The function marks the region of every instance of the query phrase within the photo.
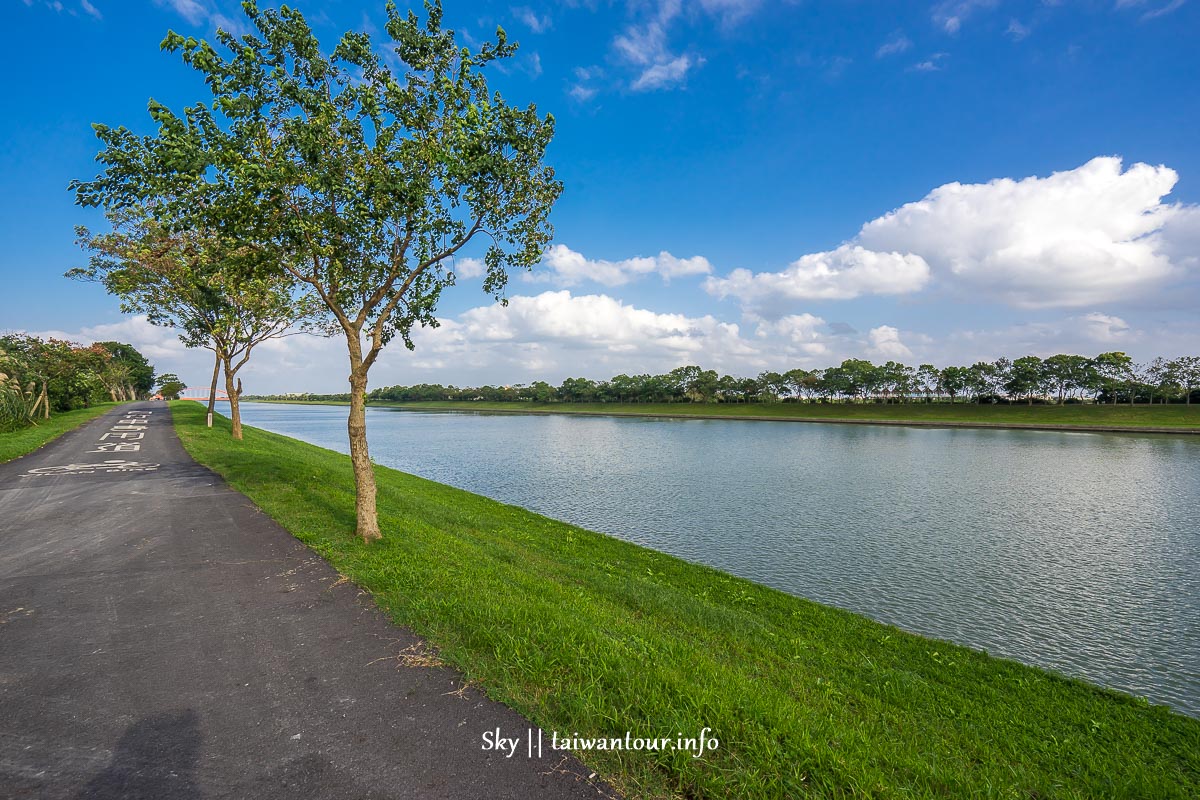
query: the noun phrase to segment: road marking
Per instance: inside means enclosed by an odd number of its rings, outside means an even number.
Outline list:
[[[116,459],[96,464],[89,464],[75,463],[64,465],[31,469],[25,474],[30,475],[78,475],[102,473],[121,473],[153,471],[158,469],[160,465],[156,463],[146,463]]]

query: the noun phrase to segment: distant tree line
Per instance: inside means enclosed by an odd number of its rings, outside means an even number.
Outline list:
[[[1101,403],[1188,403],[1200,398],[1200,357],[1156,358],[1141,365],[1122,352],[1108,352],[1092,358],[1077,355],[1031,356],[939,368],[926,363],[915,367],[892,361],[879,365],[860,359],[849,359],[836,366],[810,370],[797,368],[783,372],[764,372],[755,377],[735,377],[688,365],[660,375],[617,375],[605,381],[569,377],[556,387],[544,381],[506,386],[459,387],[430,384],[385,387],[370,391],[369,400],[399,402],[458,401],[493,401],[666,403],[879,402],[887,403],[946,402],[1057,404],[1091,401]],[[348,395],[273,395],[265,399],[346,400]]]
[[[97,402],[131,400],[146,396],[153,386],[154,369],[132,345],[116,342],[101,342],[86,346],[52,338],[46,340],[25,334],[0,335],[0,430],[10,430],[36,423],[36,419],[49,418],[52,412],[86,407]]]

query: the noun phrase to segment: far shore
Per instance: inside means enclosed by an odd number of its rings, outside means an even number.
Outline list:
[[[695,404],[704,410],[690,411],[691,404],[559,403],[464,401],[414,402],[369,401],[368,407],[425,412],[466,412],[535,415],[569,414],[583,416],[596,416],[782,422],[798,422],[940,428],[968,428],[1123,433],[1200,434],[1200,405],[1117,405],[1073,404],[1061,405],[980,405],[968,403],[846,404],[790,403],[758,404]],[[244,399],[248,402],[308,405],[349,405],[343,400]]]

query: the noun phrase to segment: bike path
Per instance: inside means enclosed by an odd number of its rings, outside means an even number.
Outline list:
[[[20,459],[0,465],[0,798],[443,798],[587,798],[608,796],[606,788],[574,758],[532,746],[538,730],[516,712],[462,685],[461,676],[448,668],[415,666],[406,656],[424,651],[418,637],[388,621],[357,588],[182,449],[164,402],[124,405]],[[514,756],[482,749],[483,734],[497,729],[519,742]]]

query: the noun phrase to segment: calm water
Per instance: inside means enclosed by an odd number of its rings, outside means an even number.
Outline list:
[[[372,457],[383,464],[514,504],[931,636],[944,638],[1113,686],[1200,715],[1200,437],[909,428],[784,423],[402,412],[374,409],[367,411]],[[244,404],[246,423],[346,452],[345,407]]]

